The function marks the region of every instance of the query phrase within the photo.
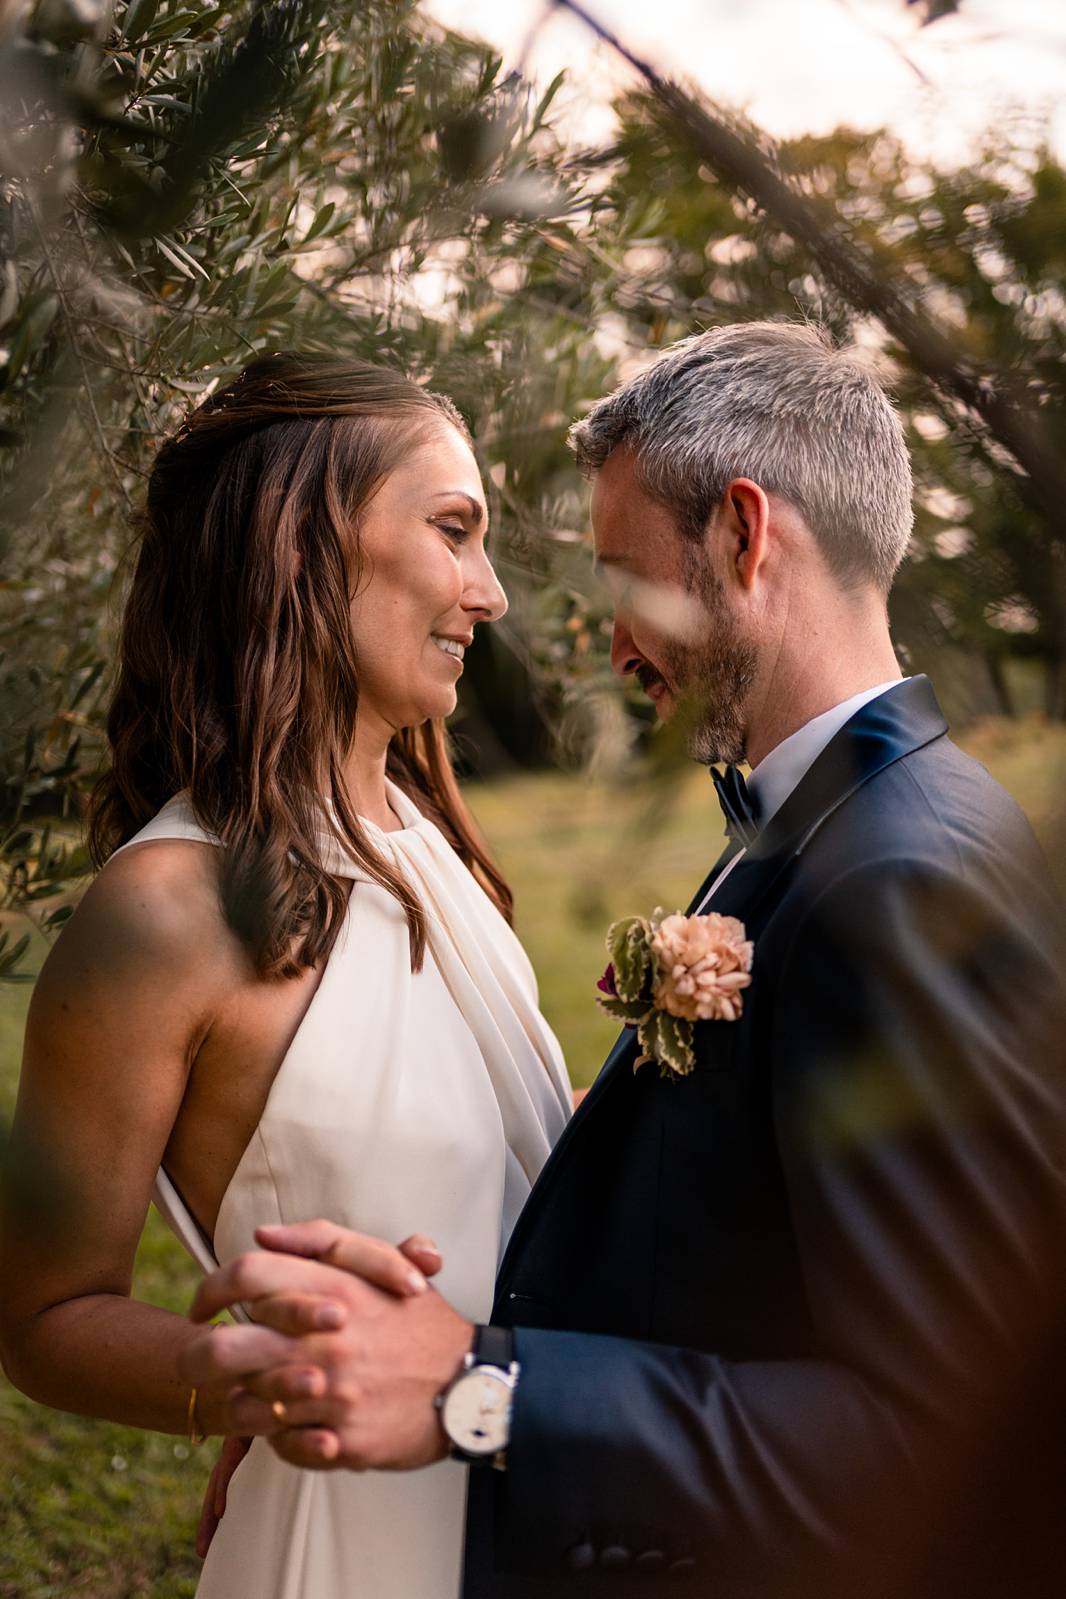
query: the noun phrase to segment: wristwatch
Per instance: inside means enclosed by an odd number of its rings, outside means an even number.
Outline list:
[[[491,1325],[480,1325],[475,1328],[473,1343],[458,1372],[435,1399],[442,1426],[451,1446],[451,1457],[473,1464],[491,1464],[498,1469],[505,1469],[513,1398],[521,1370],[513,1357],[512,1330]]]

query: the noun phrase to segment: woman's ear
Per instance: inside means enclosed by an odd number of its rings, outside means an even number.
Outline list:
[[[719,522],[719,535],[725,538],[728,569],[742,587],[751,590],[769,552],[769,526],[770,510],[768,498],[763,489],[750,478],[737,478],[730,482],[723,497]]]

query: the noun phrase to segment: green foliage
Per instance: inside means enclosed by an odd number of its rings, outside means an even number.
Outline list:
[[[640,916],[632,916],[615,923],[608,931],[607,946],[614,969],[615,984],[620,999],[630,1004],[646,999],[653,978],[653,965],[650,947],[651,927],[647,919]]]
[[[695,1060],[692,1039],[692,1024],[684,1019],[676,1017],[664,1011],[655,1010],[639,1025],[638,1036],[642,1050],[651,1060],[659,1063],[661,1074],[667,1077],[675,1074],[681,1076],[690,1074],[694,1068]]]
[[[643,1021],[650,1009],[650,1001],[644,998],[633,1000],[624,1000],[618,997],[601,993],[596,996],[598,1004],[605,1014],[625,1025],[633,1025]]]
[[[512,600],[508,617],[469,652],[457,730],[460,752],[476,768],[545,758],[615,768],[641,743],[668,774],[678,740],[650,735],[651,719],[632,686],[619,690],[609,669],[610,605],[588,568],[583,494],[564,445],[567,421],[663,342],[719,320],[808,311],[877,345],[896,375],[918,471],[918,529],[893,605],[894,630],[915,669],[951,661],[964,711],[1012,710],[1016,666],[1038,663],[1048,712],[1066,716],[1066,546],[1027,495],[1025,477],[980,420],[933,390],[903,349],[832,289],[785,227],[702,167],[678,118],[641,92],[620,99],[618,137],[607,151],[570,148],[554,126],[559,79],[539,94],[510,76],[490,49],[428,23],[411,0],[282,0],[223,6],[156,0],[111,5],[50,0],[0,40],[0,92],[8,111],[0,142],[7,180],[0,192],[0,533],[7,571],[0,593],[0,904],[53,928],[87,863],[76,847],[83,798],[103,756],[102,724],[124,568],[153,448],[187,409],[260,351],[291,346],[345,351],[401,365],[455,397],[471,423],[486,472],[498,567]],[[966,170],[948,174],[908,155],[890,134],[794,138],[772,159],[885,276],[930,304],[975,372],[992,362],[1038,392],[1055,447],[1060,450],[1066,174],[1049,151],[1005,126]],[[17,975],[12,939],[0,954],[0,979]]]
[[[0,42],[0,91],[12,113],[2,149],[10,179],[0,194],[0,437],[4,442],[2,543],[9,575],[0,598],[0,906],[47,918],[87,863],[41,830],[76,820],[103,753],[101,718],[115,646],[116,600],[154,447],[186,410],[259,351],[282,347],[339,350],[402,366],[456,397],[484,450],[500,566],[515,602],[499,641],[470,652],[467,715],[496,725],[509,755],[545,746],[545,713],[532,686],[534,603],[521,600],[547,572],[561,502],[572,525],[578,503],[562,435],[577,393],[593,393],[610,375],[557,288],[580,219],[592,209],[584,167],[561,147],[549,115],[557,84],[539,96],[502,72],[491,50],[423,23],[410,0],[200,6],[139,0],[72,23],[64,7],[37,8],[24,31]]]

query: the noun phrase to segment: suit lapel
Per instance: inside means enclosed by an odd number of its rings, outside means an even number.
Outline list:
[[[946,734],[948,728],[928,678],[922,675],[904,681],[863,707],[839,730],[713,895],[705,910],[723,914],[752,916],[781,873],[803,851],[824,824],[861,787],[903,757]]]
[[[697,911],[711,886],[722,871],[740,852],[742,845],[737,841],[731,839],[694,895],[685,913],[690,916]]]
[[[927,676],[909,678],[861,708],[832,739],[712,897],[706,910],[750,919],[782,873],[803,850],[828,818],[868,781],[906,755],[944,735],[948,728]],[[505,1292],[524,1237],[567,1157],[620,1071],[631,1064],[637,1049],[635,1032],[624,1028],[584,1101],[569,1122],[546,1163],[513,1230],[498,1276],[498,1296]],[[736,849],[731,845],[717,862],[688,909],[690,915]]]
[[[632,1029],[624,1028],[580,1106],[573,1114],[552,1150],[533,1187],[513,1229],[497,1274],[497,1302],[510,1279],[510,1274],[523,1240],[537,1211],[567,1156],[574,1141],[580,1134],[617,1074],[625,1069],[631,1070],[637,1050],[636,1034]]]

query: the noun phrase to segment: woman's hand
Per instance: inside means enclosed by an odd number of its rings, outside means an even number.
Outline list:
[[[245,1457],[253,1441],[251,1437],[227,1437],[210,1476],[201,1511],[196,1540],[196,1553],[202,1559],[206,1558],[211,1542],[225,1511],[229,1485],[238,1467]]]
[[[359,1240],[367,1247],[360,1251],[360,1269],[367,1280],[402,1297],[418,1291],[409,1269],[413,1265],[425,1280],[439,1273],[443,1260],[433,1241],[424,1235],[412,1235],[394,1250],[372,1239]],[[228,1436],[212,1471],[203,1502],[195,1546],[200,1559],[206,1558],[210,1544],[225,1512],[229,1484],[252,1444],[252,1437]],[[287,1251],[326,1261],[338,1248],[342,1229],[327,1221],[318,1220],[282,1229],[263,1228],[256,1230],[263,1243],[283,1232]],[[346,1315],[343,1307],[327,1298],[309,1295],[286,1303],[285,1330],[293,1334],[343,1325]],[[226,1381],[223,1405],[227,1405],[234,1386]],[[353,1235],[345,1234],[348,1250]]]
[[[353,1233],[333,1251],[334,1264],[284,1253],[241,1256],[204,1279],[192,1313],[202,1323],[229,1306],[255,1301],[255,1321],[242,1326],[208,1328],[184,1348],[178,1366],[186,1382],[215,1387],[237,1384],[245,1391],[230,1402],[235,1432],[268,1434],[271,1448],[290,1464],[316,1469],[415,1469],[445,1457],[448,1446],[433,1402],[471,1347],[474,1327],[434,1290],[402,1297],[371,1285],[358,1274],[365,1238]],[[274,1328],[275,1319],[291,1326],[284,1302],[310,1295],[334,1299],[346,1309],[345,1325],[337,1331],[293,1337]]]

